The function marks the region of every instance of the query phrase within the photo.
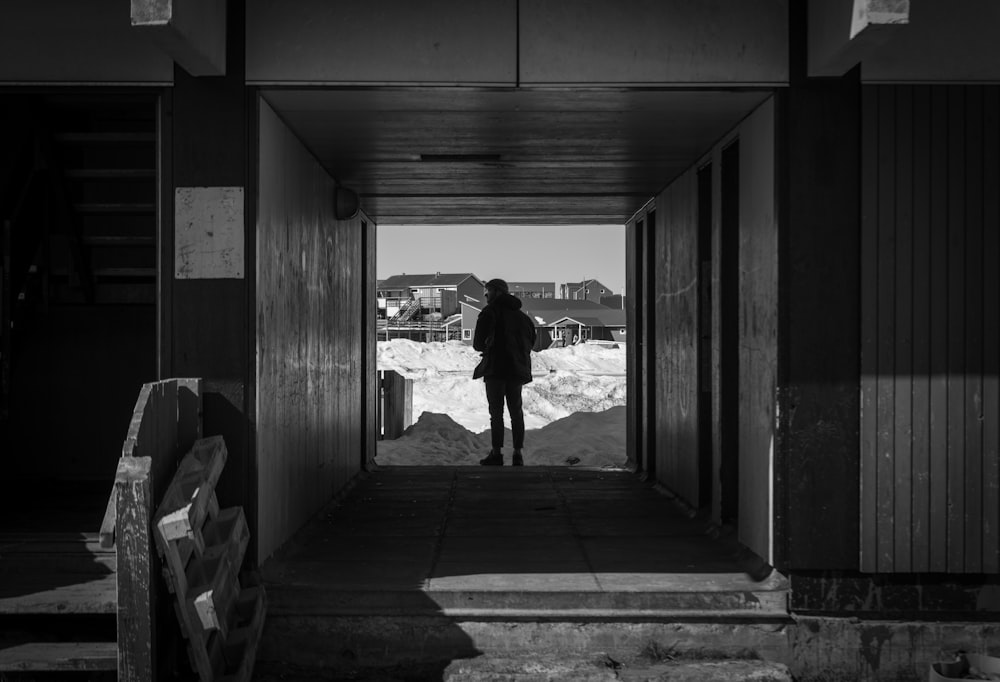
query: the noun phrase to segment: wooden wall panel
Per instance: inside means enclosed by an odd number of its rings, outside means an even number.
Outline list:
[[[334,182],[264,102],[260,103],[260,167],[257,233],[257,437],[259,502],[259,561],[271,554],[360,470],[365,448],[365,353],[371,353],[363,321],[363,304],[366,294],[361,218],[339,222],[333,216],[331,199]]]
[[[1000,415],[997,404],[998,326],[997,233],[1000,229],[998,172],[1000,100],[997,86],[955,86],[866,86],[863,90],[862,355],[861,478],[861,571],[979,573],[997,570],[1000,520],[996,434]]]
[[[773,490],[778,344],[778,230],[775,187],[775,116],[774,99],[769,99],[743,122],[739,128],[740,150],[740,353],[739,358],[740,426],[739,507],[738,536],[740,541],[767,561],[773,561]]]
[[[740,142],[740,190],[739,205],[740,245],[739,434],[739,532],[741,541],[767,560],[772,557],[773,471],[778,342],[778,260],[775,185],[775,124],[773,100],[768,100],[735,130]],[[655,297],[655,354],[647,375],[652,375],[654,404],[651,440],[654,445],[656,479],[693,506],[700,506],[698,432],[698,294],[699,288],[697,190],[697,167],[692,168],[673,181],[657,198],[654,269],[650,294]],[[713,319],[712,385],[716,406],[720,392],[719,319]],[[719,438],[713,437],[713,497],[719,497]],[[719,254],[713,252],[713,288],[718,292]],[[713,158],[720,157],[721,145],[712,151]],[[713,199],[717,205],[722,197],[716,192]]]
[[[984,267],[983,312],[1000,310],[1000,242],[1000,88],[987,88],[984,94],[983,180],[984,193],[983,230],[983,259]],[[984,528],[996,527],[1000,514],[1000,419],[988,418],[984,421],[982,460],[984,489],[982,514]],[[983,332],[983,415],[1000,415],[1000,318],[996,315],[985,314]],[[1000,573],[1000,528],[993,533],[983,532],[983,573]]]
[[[695,507],[700,507],[698,477],[698,364],[697,359],[698,337],[698,235],[696,171],[692,169],[682,175],[660,196],[658,203],[656,234],[657,261],[661,266],[656,273],[656,335],[658,351],[656,355],[657,478]]]
[[[364,465],[366,469],[374,467],[377,448],[376,442],[379,428],[377,374],[377,346],[375,318],[377,314],[376,280],[376,225],[369,217],[362,213],[361,219],[362,235],[362,251],[365,261],[363,300],[365,304],[362,328],[366,330],[363,342],[362,365],[361,371],[365,378]]]
[[[860,189],[858,178],[860,151],[860,83],[856,72],[841,79],[816,81],[778,93],[778,112],[785,120],[778,156],[788,161],[779,171],[782,207],[779,248],[783,251],[780,280],[780,335],[778,418],[780,448],[776,447],[775,518],[775,565],[792,570],[856,570],[858,561],[859,471],[859,311]]]
[[[639,370],[639,329],[636,305],[639,300],[639,289],[637,283],[639,273],[638,260],[642,256],[638,249],[637,227],[636,220],[632,219],[626,225],[626,251],[627,257],[625,291],[626,327],[628,331],[628,337],[626,345],[626,375],[630,378],[626,387],[626,440],[627,466],[634,471],[642,460],[639,450],[641,439],[639,418],[639,393],[642,380]]]

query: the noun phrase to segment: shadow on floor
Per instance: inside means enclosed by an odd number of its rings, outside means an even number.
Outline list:
[[[271,603],[258,661],[297,661],[307,665],[346,669],[395,660],[439,660],[441,669],[453,660],[479,656],[487,634],[478,635],[470,623],[630,621],[641,613],[644,621],[680,622],[693,619],[785,618],[788,583],[735,541],[718,538],[706,521],[688,517],[673,500],[626,471],[547,467],[385,467],[367,475],[350,493],[309,522],[262,570]],[[418,679],[441,679],[425,670]]]

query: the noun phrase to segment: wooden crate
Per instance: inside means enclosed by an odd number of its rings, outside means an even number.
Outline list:
[[[249,539],[249,531],[242,507],[220,508],[214,490],[225,464],[227,453],[223,437],[217,436],[198,440],[181,462],[154,517],[156,547],[163,561],[163,574],[169,590],[173,595],[176,614],[186,641],[191,665],[203,682],[249,680],[266,610],[266,597],[263,586],[247,584],[246,577],[241,581],[240,572]]]

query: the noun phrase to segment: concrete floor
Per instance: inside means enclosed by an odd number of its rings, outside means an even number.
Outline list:
[[[625,471],[530,467],[385,467],[364,476],[350,492],[312,520],[261,569],[269,600],[269,616],[436,615],[514,620],[610,618],[679,619],[704,617],[766,619],[787,617],[787,580],[733,540],[719,537],[705,520],[690,517],[667,495]]]

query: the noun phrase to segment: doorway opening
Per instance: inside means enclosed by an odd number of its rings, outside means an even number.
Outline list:
[[[471,378],[481,355],[472,345],[478,316],[485,305],[484,284],[494,278],[504,279],[510,296],[533,323],[536,338],[532,354],[532,381],[522,388],[526,432],[525,465],[624,467],[626,463],[625,428],[626,381],[625,348],[628,336],[624,298],[625,254],[624,226],[606,225],[564,226],[478,225],[423,226],[380,225],[377,230],[376,331],[381,413],[376,462],[385,465],[477,465],[490,449],[490,423],[484,381]],[[509,412],[505,409],[504,463],[510,464],[513,445]]]
[[[10,152],[0,157],[0,438],[6,446],[0,474],[4,511],[18,510],[17,502],[27,489],[53,503],[50,507],[33,498],[32,508],[48,508],[46,515],[31,515],[32,530],[78,530],[79,513],[92,514],[91,529],[97,528],[107,502],[130,413],[142,384],[157,378],[157,291],[158,102],[156,95],[126,91],[93,93],[63,88],[33,93],[0,95],[0,148]],[[24,514],[5,514],[6,524],[25,522]]]

